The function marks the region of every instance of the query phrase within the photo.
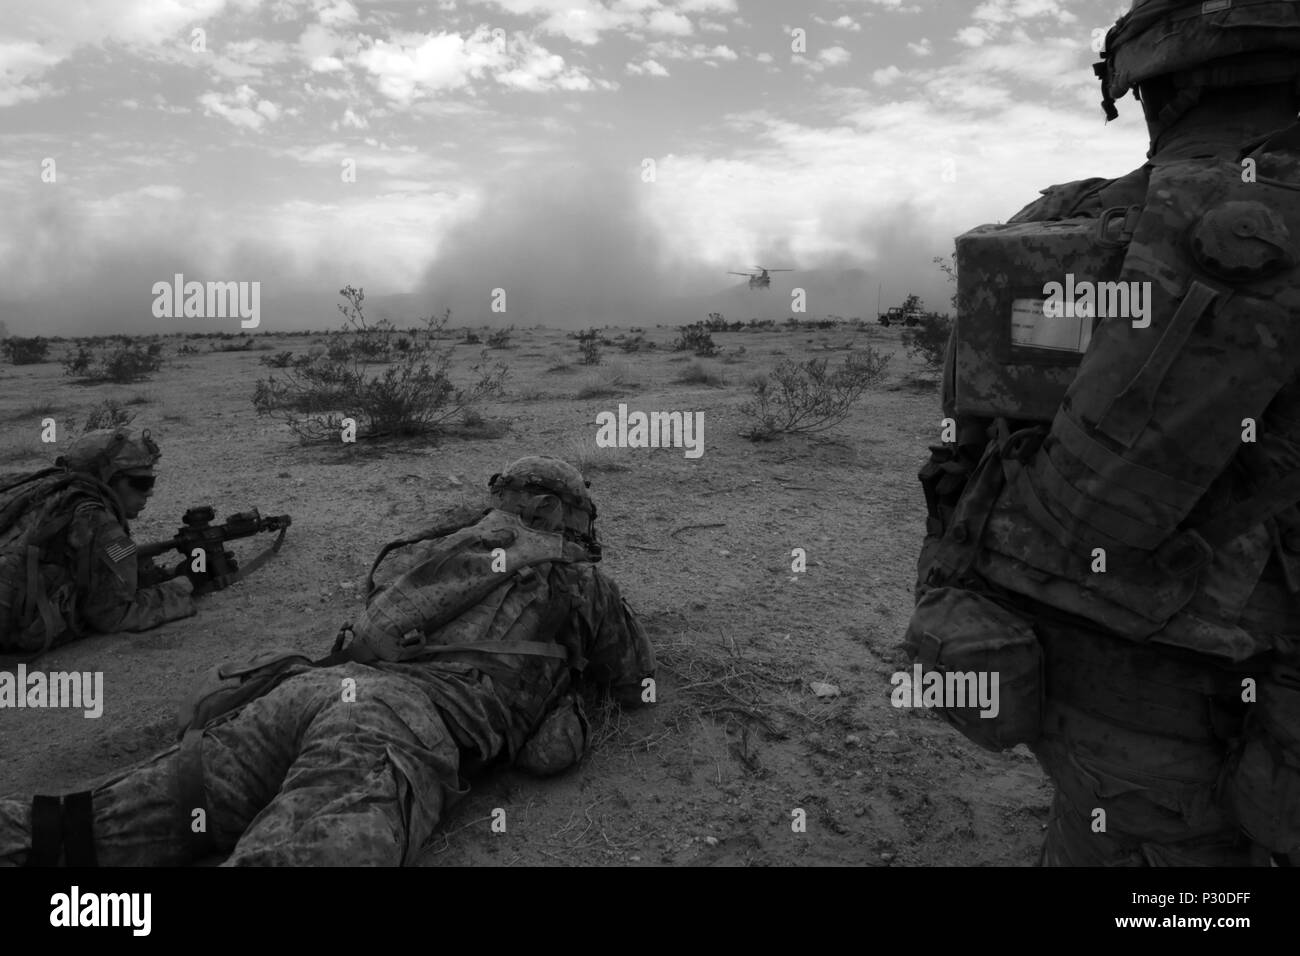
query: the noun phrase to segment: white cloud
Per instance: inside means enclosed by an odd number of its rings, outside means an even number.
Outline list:
[[[676,12],[667,10],[657,10],[648,17],[646,26],[651,32],[682,36],[693,34],[693,29],[690,19]]]
[[[320,22],[326,26],[355,24],[360,20],[355,6],[347,0],[323,0],[316,0],[314,5],[318,13]]]
[[[666,77],[670,75],[668,70],[656,61],[652,59],[649,59],[640,64],[629,62],[626,67],[628,73],[634,75],[647,75],[661,77]]]
[[[933,48],[931,42],[928,38],[923,38],[918,42],[911,42],[907,43],[907,48],[914,54],[918,56],[930,56],[933,52]]]
[[[26,100],[36,98],[49,91],[45,87],[33,84],[35,77],[60,61],[61,56],[37,43],[28,41],[0,41],[0,107],[11,105]]]
[[[873,83],[879,86],[887,86],[891,85],[903,75],[902,70],[894,64],[884,68],[873,70],[871,78]]]
[[[271,102],[262,98],[249,86],[241,85],[232,93],[224,95],[214,92],[204,93],[198,97],[198,101],[205,109],[205,115],[218,115],[238,127],[256,130],[260,130],[268,120],[273,121],[279,117],[279,109]]]
[[[688,44],[678,40],[663,40],[653,42],[647,45],[647,51],[655,57],[665,59],[706,61],[713,60],[722,60],[733,61],[738,59],[736,52],[726,45],[720,44],[710,47],[702,43]]]
[[[842,15],[834,20],[830,20],[819,16],[813,16],[813,20],[822,25],[851,32],[860,32],[862,28],[860,24],[847,15]]]
[[[817,59],[828,66],[835,66],[845,64],[851,59],[851,55],[847,49],[839,46],[832,46],[820,50]]]
[[[678,9],[687,12],[732,13],[737,11],[736,0],[681,0],[677,5]]]

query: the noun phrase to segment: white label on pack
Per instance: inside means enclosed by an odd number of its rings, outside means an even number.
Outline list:
[[[1051,350],[1084,353],[1087,349],[1092,335],[1092,318],[1085,316],[1071,316],[1051,317],[1046,315],[1044,309],[1047,300],[1040,298],[1024,298],[1013,300],[1011,308],[1011,342],[1013,346]]]

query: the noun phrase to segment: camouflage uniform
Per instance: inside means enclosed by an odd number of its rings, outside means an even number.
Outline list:
[[[51,523],[65,516],[68,524],[41,545],[39,578],[46,596],[56,611],[50,624],[38,617],[27,625],[9,618],[0,601],[0,646],[21,651],[38,650],[90,632],[140,631],[195,614],[192,583],[184,576],[156,583],[165,574],[138,556],[122,503],[110,484],[121,478],[151,478],[159,450],[146,431],[138,435],[126,428],[93,431],[79,438],[55,464],[66,470],[43,473],[55,477],[72,472],[80,478],[52,504]],[[22,604],[27,589],[25,581],[22,590],[9,596],[15,608]],[[62,633],[46,634],[52,628]]]
[[[66,534],[65,567],[77,568],[84,563],[87,585],[79,594],[77,630],[107,633],[122,631],[143,631],[167,622],[191,616],[197,612],[192,597],[193,586],[189,578],[182,575],[152,586],[139,587],[141,571],[147,574],[154,570],[151,563],[139,559],[128,528],[102,500],[86,499],[75,506],[73,519]]]
[[[609,687],[622,706],[640,705],[643,680],[655,673],[654,653],[645,632],[613,582],[589,562],[543,564],[511,577],[481,602],[429,636],[434,644],[524,641],[552,643],[568,648],[567,658],[466,651],[450,653],[431,661],[348,663],[327,667],[295,666],[282,684],[202,731],[201,772],[213,849],[230,854],[225,865],[393,865],[414,863],[447,808],[464,794],[462,771],[500,757],[547,774],[578,762],[585,744],[577,719],[582,706],[571,689],[572,668],[581,667],[582,681]],[[174,747],[92,790],[94,850],[101,865],[175,865],[193,860],[189,807],[181,796],[182,748]],[[30,803],[0,799],[0,862],[22,863],[31,841]],[[347,679],[355,681],[355,699],[341,691]]]
[[[933,573],[954,555],[963,483],[985,450],[987,419],[960,419],[958,447],[938,450],[923,475],[932,512],[916,590],[956,584],[989,594],[1032,619],[1043,658],[1041,727],[1031,747],[1057,787],[1042,858],[1049,865],[1244,865],[1300,855],[1300,776],[1300,513],[1294,493],[1208,548],[1189,529],[1211,528],[1217,515],[1236,512],[1300,465],[1300,343],[1288,329],[1296,318],[1295,276],[1260,259],[1232,272],[1214,259],[1224,235],[1206,227],[1210,214],[1254,215],[1263,225],[1234,221],[1232,232],[1244,247],[1254,235],[1294,252],[1294,235],[1268,217],[1269,194],[1239,189],[1243,157],[1254,158],[1260,183],[1300,184],[1300,127],[1253,129],[1209,108],[1182,120],[1206,89],[1298,79],[1300,4],[1277,2],[1242,14],[1251,28],[1225,29],[1202,5],[1140,0],[1108,39],[1107,107],[1129,85],[1177,73],[1179,85],[1163,113],[1146,102],[1153,141],[1150,163],[1117,180],[1088,179],[1049,188],[1010,222],[1095,218],[1112,207],[1142,208],[1124,263],[1124,278],[1149,277],[1182,308],[1194,305],[1198,280],[1219,297],[1198,323],[1193,314],[1187,347],[1173,354],[1132,433],[1114,440],[1126,401],[1181,317],[1163,317],[1149,330],[1130,330],[1126,321],[1101,322],[1053,423],[1033,443],[990,464],[1008,477],[978,529],[976,557],[959,579]],[[1224,56],[1290,46],[1287,55],[1214,60],[1201,72],[1187,51],[1222,42]],[[1110,573],[1091,575],[1087,555],[1104,542]],[[1258,421],[1258,441],[1243,444],[1237,436],[1246,417]],[[1256,683],[1256,699],[1242,699],[1246,679]],[[1105,830],[1096,829],[1097,809],[1105,810]],[[1171,13],[1187,32],[1167,29]],[[1154,67],[1134,56],[1163,58]]]

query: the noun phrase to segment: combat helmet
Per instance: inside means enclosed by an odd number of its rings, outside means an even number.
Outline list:
[[[1114,101],[1150,78],[1178,73],[1186,86],[1237,86],[1284,82],[1300,77],[1300,0],[1134,0],[1133,7],[1108,30],[1102,59],[1093,66],[1102,86],[1102,106],[1108,120],[1118,117]]]
[[[89,474],[107,485],[118,475],[149,475],[160,456],[160,450],[147,428],[137,435],[133,429],[119,427],[92,431],[77,439],[55,463],[69,470]]]
[[[528,523],[563,531],[586,546],[597,560],[601,554],[594,527],[597,509],[588,491],[590,484],[573,465],[559,458],[545,455],[522,457],[509,465],[504,472],[491,475],[488,486],[498,508],[517,514]],[[559,514],[545,511],[546,496],[553,496],[560,501]]]

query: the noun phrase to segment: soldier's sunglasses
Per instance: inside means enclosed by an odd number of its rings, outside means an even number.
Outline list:
[[[134,490],[142,493],[150,491],[154,488],[156,477],[151,475],[145,476],[131,475],[133,476],[126,476],[127,484]]]

